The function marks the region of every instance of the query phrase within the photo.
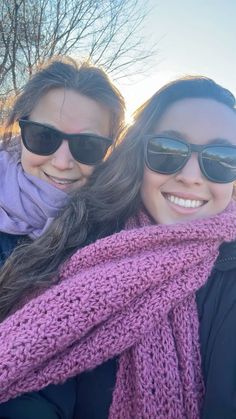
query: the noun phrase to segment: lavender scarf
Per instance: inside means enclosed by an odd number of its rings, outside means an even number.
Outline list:
[[[36,238],[46,230],[53,218],[55,218],[59,210],[66,202],[68,198],[66,193],[57,189],[46,182],[24,172],[20,162],[13,156],[6,151],[0,149],[0,176],[1,182],[0,205],[0,231],[12,234],[18,234],[27,235],[32,238]]]
[[[204,391],[201,372],[198,332],[198,319],[194,293],[206,282],[218,254],[218,248],[223,241],[230,241],[236,238],[236,209],[233,203],[222,213],[216,216],[184,224],[151,226],[144,220],[136,224],[136,228],[126,230],[96,242],[78,251],[63,267],[60,273],[60,283],[34,299],[0,325],[0,402],[23,393],[40,389],[51,383],[60,383],[70,377],[92,368],[119,354],[119,367],[109,415],[109,419],[147,419],[164,418],[173,419],[198,419]]]

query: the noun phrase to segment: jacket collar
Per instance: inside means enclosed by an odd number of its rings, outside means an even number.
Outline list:
[[[236,239],[235,241],[227,243],[223,243],[220,248],[220,252],[215,264],[215,268],[224,271],[230,270],[236,268]]]

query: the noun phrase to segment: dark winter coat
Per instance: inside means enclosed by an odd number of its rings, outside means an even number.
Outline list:
[[[69,419],[73,418],[76,406],[77,388],[77,380],[74,378],[61,385],[51,385],[42,390],[37,393],[29,393],[11,400],[0,405],[0,419]],[[23,236],[16,236],[0,232],[0,264],[2,265],[5,260],[19,243],[23,240]]]
[[[202,415],[202,419],[236,419],[236,242],[223,245],[212,273],[205,286],[197,292],[196,299],[198,307],[200,324],[200,340],[202,356],[202,367],[206,390],[205,398]],[[52,419],[107,419],[112,396],[117,368],[117,360],[113,359],[103,364],[94,370],[84,373],[60,386],[50,386],[39,392],[25,395],[0,405],[0,418],[15,419],[39,419],[43,418]],[[12,237],[12,242],[8,235],[1,235],[0,240],[0,249],[2,253],[8,254],[15,245],[19,239]]]

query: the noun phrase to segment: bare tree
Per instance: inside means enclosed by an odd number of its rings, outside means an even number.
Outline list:
[[[155,46],[147,51],[143,46],[145,42],[140,34],[141,27],[148,12],[143,0],[12,0],[1,0],[0,11],[0,74],[1,94],[6,94],[12,91],[16,93],[32,73],[36,64],[41,63],[54,55],[63,54],[69,54],[74,56],[90,58],[96,64],[102,65],[106,69],[116,78],[144,70],[155,49]]]

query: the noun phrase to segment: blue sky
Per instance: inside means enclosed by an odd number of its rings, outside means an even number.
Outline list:
[[[236,0],[148,0],[152,10],[147,19],[142,32],[146,38],[145,47],[150,48],[149,42],[158,41],[158,51],[153,60],[153,65],[148,74],[141,76],[134,76],[119,81],[119,86],[126,98],[129,114],[160,87],[167,82],[179,76],[189,74],[200,74],[208,76],[229,89],[236,95]],[[142,0],[144,5],[145,8],[146,1]]]

